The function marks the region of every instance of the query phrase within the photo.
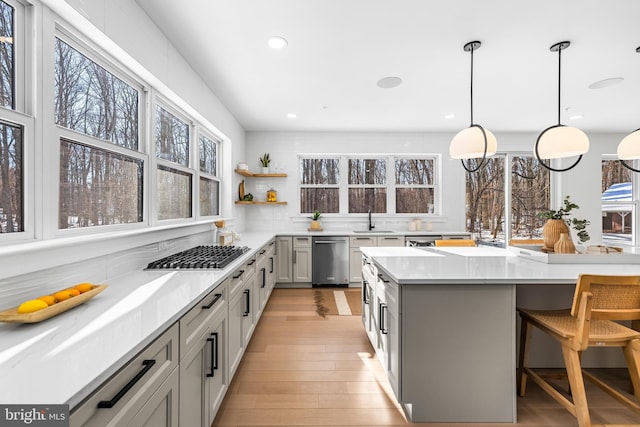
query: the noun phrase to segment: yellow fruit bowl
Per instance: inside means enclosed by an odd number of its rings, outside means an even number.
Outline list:
[[[20,313],[17,307],[0,312],[0,322],[17,323],[36,323],[45,320],[79,305],[94,297],[105,289],[108,285],[93,285],[91,290],[58,302],[45,308],[29,313]]]

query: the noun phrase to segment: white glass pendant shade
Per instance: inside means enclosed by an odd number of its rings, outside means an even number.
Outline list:
[[[449,147],[450,157],[454,159],[463,159],[482,158],[485,154],[485,141],[482,130],[477,126],[472,126],[459,131],[452,140]],[[486,137],[486,156],[490,156],[495,154],[497,150],[497,141],[494,135],[491,131],[484,129]]]
[[[581,130],[577,128],[568,126],[556,126],[546,130],[539,138],[537,147],[540,159],[557,159],[571,157],[581,155],[587,153],[589,149],[589,140],[586,134]]]
[[[618,146],[617,151],[617,155],[620,160],[631,160],[640,159],[640,128],[625,137]]]

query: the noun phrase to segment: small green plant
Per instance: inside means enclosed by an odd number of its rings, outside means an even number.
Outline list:
[[[265,153],[261,158],[260,156],[260,161],[262,165],[262,167],[268,167],[270,163],[271,160],[269,156],[269,153]]]
[[[575,230],[578,238],[581,243],[588,241],[590,237],[585,227],[591,223],[587,219],[568,218],[574,209],[579,209],[578,205],[570,201],[570,196],[566,196],[563,202],[563,207],[557,210],[551,210],[539,213],[537,216],[547,219],[557,219],[564,220],[567,225]]]
[[[320,218],[321,214],[319,211],[315,211],[312,216],[311,219],[315,221],[316,221]]]

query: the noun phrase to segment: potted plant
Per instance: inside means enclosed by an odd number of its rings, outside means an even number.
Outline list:
[[[264,174],[268,174],[269,172],[269,165],[271,160],[269,156],[269,153],[265,153],[261,158],[260,156],[260,160],[262,167],[262,173]]]
[[[319,221],[318,221],[321,215],[322,214],[318,211],[314,211],[311,218],[312,219],[311,223],[310,230],[318,231],[321,230],[321,225]]]
[[[576,231],[577,237],[581,243],[587,242],[590,238],[585,226],[589,225],[589,221],[585,219],[579,219],[571,216],[571,212],[575,209],[579,209],[578,205],[570,201],[570,196],[566,196],[563,202],[563,206],[557,210],[551,210],[539,213],[539,217],[547,219],[547,222],[543,228],[542,235],[544,243],[543,251],[553,252],[556,244],[560,239],[562,234],[566,234],[570,242],[569,234],[570,227]],[[573,253],[575,250],[575,246],[573,252],[570,248],[571,245],[567,245],[570,249],[564,249],[565,253]]]

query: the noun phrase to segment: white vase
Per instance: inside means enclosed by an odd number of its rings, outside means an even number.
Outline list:
[[[269,174],[269,167],[262,167],[262,174]]]

